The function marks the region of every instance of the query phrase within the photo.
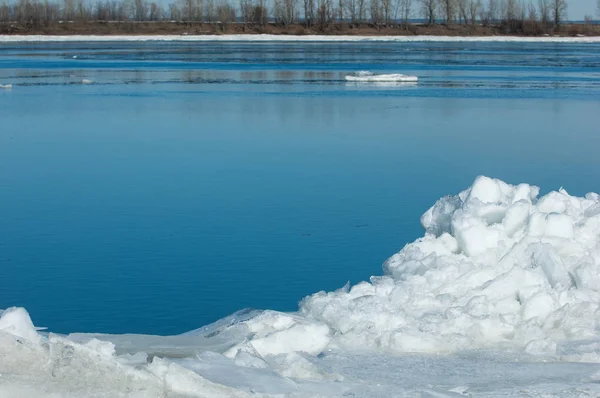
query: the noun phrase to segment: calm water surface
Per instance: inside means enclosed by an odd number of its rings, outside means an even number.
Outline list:
[[[48,44],[0,44],[0,84],[13,83],[13,90],[0,90],[0,308],[16,305],[27,307],[36,324],[58,332],[82,331],[172,334],[194,329],[244,307],[296,310],[298,299],[320,290],[330,290],[380,274],[382,261],[422,234],[418,217],[440,197],[466,188],[478,174],[540,185],[543,192],[563,186],[573,195],[600,190],[599,156],[600,138],[600,44],[438,43],[64,43]],[[348,84],[343,75],[360,70],[419,75],[417,85]]]

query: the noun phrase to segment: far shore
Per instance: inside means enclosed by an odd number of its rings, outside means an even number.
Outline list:
[[[489,41],[501,41],[512,38],[516,41],[553,41],[572,38],[568,41],[600,41],[600,25],[588,24],[566,24],[561,26],[559,30],[548,33],[527,34],[523,32],[507,32],[502,25],[459,24],[453,25],[438,24],[432,25],[420,24],[398,25],[388,25],[335,23],[318,28],[305,26],[301,24],[284,25],[272,23],[261,25],[254,25],[239,23],[193,23],[170,21],[140,22],[110,22],[98,21],[96,22],[58,22],[43,26],[22,25],[15,23],[0,23],[0,40],[9,41],[22,37],[61,37],[64,41],[68,36],[121,37],[135,37],[141,38],[162,37],[179,38],[183,40],[205,40],[209,38],[234,40],[236,36],[241,40],[262,37],[270,37],[276,40],[312,40],[317,39],[325,41],[355,40],[361,38],[376,40],[418,41],[435,40],[436,36],[446,41],[454,41],[462,39],[477,39]]]

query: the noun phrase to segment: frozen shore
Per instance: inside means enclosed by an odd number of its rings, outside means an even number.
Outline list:
[[[384,263],[384,275],[332,292],[320,292],[303,299],[296,313],[252,310],[240,311],[213,324],[176,336],[75,334],[64,336],[37,331],[25,309],[12,307],[0,314],[0,396],[75,397],[126,397],[361,396],[416,396],[439,397],[474,396],[598,396],[600,392],[600,195],[592,193],[577,198],[562,188],[540,197],[538,187],[527,184],[513,185],[480,175],[469,189],[440,199],[420,218],[426,234],[403,248]]]
[[[130,42],[163,41],[202,42],[218,41],[223,42],[502,42],[537,43],[600,43],[600,36],[582,37],[533,37],[511,36],[399,36],[355,36],[333,35],[296,35],[248,34],[237,34],[229,35],[222,35],[0,35],[0,43],[41,42]]]

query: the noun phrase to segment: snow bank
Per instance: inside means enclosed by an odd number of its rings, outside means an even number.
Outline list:
[[[61,336],[50,334],[48,339],[43,339],[38,334],[27,312],[21,308],[11,308],[4,311],[0,317],[0,396],[47,397],[139,397],[177,396],[196,397],[243,397],[248,396],[244,392],[210,382],[199,375],[179,365],[156,357],[147,365],[134,367],[122,363],[129,359],[116,356],[114,344],[93,339],[86,344],[79,344]]]
[[[361,71],[353,75],[349,75],[345,76],[345,81],[364,82],[414,82],[418,81],[418,77],[400,74],[374,74],[368,71]]]
[[[0,35],[0,42],[93,42],[154,41],[177,41],[198,42],[202,41],[255,42],[529,42],[596,43],[600,42],[600,37],[532,37],[498,36],[465,37],[457,36],[343,36],[301,35],[297,36],[291,35],[255,35],[249,34],[247,35],[142,35],[137,36],[117,35],[102,36],[84,35]]]
[[[600,300],[600,201],[598,195],[591,193],[582,198],[571,196],[563,189],[538,198],[539,188],[525,184],[513,186],[496,179],[478,177],[470,188],[457,195],[442,198],[422,216],[421,222],[426,232],[425,236],[407,245],[384,263],[385,275],[335,292],[320,292],[303,300],[299,312],[308,318],[328,325],[332,332],[332,339],[344,348],[357,349],[390,350],[396,352],[448,352],[477,347],[503,347],[524,348],[534,354],[553,354],[558,342],[575,339],[597,338]]]

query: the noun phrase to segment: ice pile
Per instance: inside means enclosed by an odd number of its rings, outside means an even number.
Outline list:
[[[524,351],[532,355],[560,356],[559,347],[567,342],[600,339],[600,197],[592,192],[582,198],[570,196],[563,188],[538,198],[540,188],[526,184],[513,186],[496,179],[479,176],[470,188],[457,195],[442,198],[420,218],[426,235],[407,246],[384,263],[385,275],[333,292],[320,292],[304,299],[297,314],[284,314],[268,311],[245,322],[249,332],[249,338],[225,352],[225,356],[251,355],[261,358],[292,353],[318,354],[327,349],[397,353],[447,353],[476,348]],[[600,342],[592,356],[600,362]]]
[[[523,347],[532,354],[553,354],[560,341],[598,337],[600,316],[600,196],[591,192],[582,198],[571,196],[563,189],[538,198],[539,188],[525,184],[513,186],[499,180],[480,176],[471,187],[457,195],[442,198],[420,218],[426,232],[425,236],[407,245],[384,264],[385,275],[330,293],[320,292],[302,301],[299,312],[305,316],[327,325],[331,329],[333,341],[342,347],[401,352],[448,352],[477,347]]]
[[[359,82],[417,82],[419,77],[414,76],[399,74],[374,74],[368,71],[360,71],[353,75],[346,75],[345,78],[346,81]]]

